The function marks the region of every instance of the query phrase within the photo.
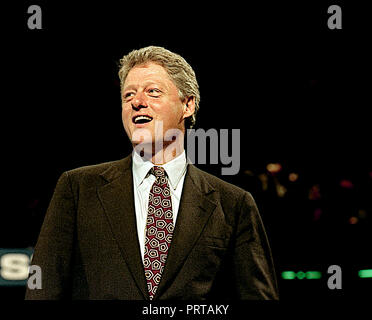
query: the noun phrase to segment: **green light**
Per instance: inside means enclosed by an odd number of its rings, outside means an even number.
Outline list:
[[[282,279],[289,280],[295,279],[296,275],[296,273],[292,271],[283,271],[281,275],[282,275]]]
[[[321,272],[319,271],[306,271],[308,272],[298,271],[297,273],[293,271],[283,271],[281,275],[282,277],[282,279],[288,280],[299,279],[301,280],[306,278],[307,279],[320,279],[321,277]]]
[[[298,273],[297,271],[297,278],[300,279],[304,279],[305,277],[305,273],[303,271],[299,271]]]
[[[317,271],[310,271],[306,272],[306,278],[309,279],[320,279],[321,277],[321,272]]]
[[[363,270],[359,270],[358,275],[361,278],[372,278],[372,269],[367,269]]]

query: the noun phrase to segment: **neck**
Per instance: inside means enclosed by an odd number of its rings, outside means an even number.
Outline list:
[[[139,155],[144,159],[151,162],[156,165],[162,165],[167,163],[179,156],[184,150],[184,146],[183,141],[177,141],[172,142],[166,142],[168,143],[163,142],[163,148],[157,148],[156,143],[153,144],[147,148],[142,145],[134,145],[134,149],[137,153]],[[151,152],[147,151],[151,150]]]

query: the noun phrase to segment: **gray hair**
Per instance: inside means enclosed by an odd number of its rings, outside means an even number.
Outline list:
[[[186,127],[192,128],[195,124],[196,118],[196,114],[199,108],[200,97],[199,88],[194,71],[184,58],[179,55],[168,50],[162,47],[154,46],[148,46],[138,50],[134,50],[120,59],[120,66],[119,73],[121,92],[123,89],[124,83],[129,72],[133,67],[150,62],[156,63],[162,66],[167,72],[170,78],[174,83],[178,89],[180,99],[183,101],[187,98],[194,97],[195,99],[195,111],[193,115],[186,119]]]

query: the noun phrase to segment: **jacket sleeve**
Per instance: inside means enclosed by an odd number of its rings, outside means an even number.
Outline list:
[[[236,239],[233,257],[234,273],[238,297],[239,299],[248,300],[278,300],[279,298],[276,277],[270,248],[266,233],[257,207],[253,198],[250,193],[245,192],[241,204],[238,223],[236,229]]]
[[[74,233],[75,219],[75,202],[68,174],[67,171],[61,175],[58,181],[52,198],[48,208],[34,252],[31,264],[41,267],[42,289],[26,289],[26,300],[54,300],[66,298],[71,298],[70,289],[70,266]]]

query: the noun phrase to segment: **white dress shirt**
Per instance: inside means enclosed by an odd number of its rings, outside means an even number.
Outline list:
[[[149,195],[152,186],[156,179],[155,176],[149,173],[150,169],[155,165],[150,161],[145,161],[133,150],[132,157],[133,161],[132,161],[135,209],[138,237],[141,253],[142,261],[144,258],[144,246],[146,234],[146,225]],[[181,154],[169,162],[163,165],[156,165],[164,168],[168,176],[168,181],[171,193],[173,221],[175,227],[183,186],[184,180],[187,168],[185,150]]]

